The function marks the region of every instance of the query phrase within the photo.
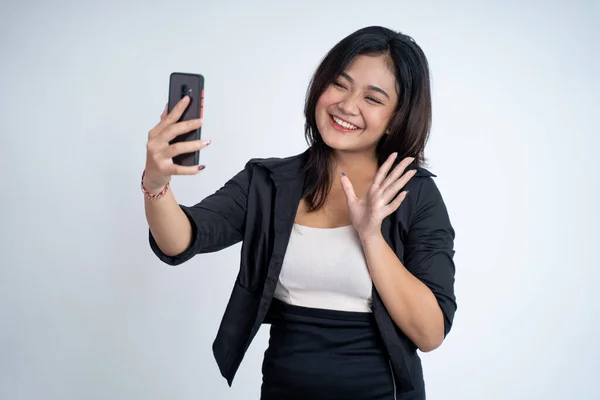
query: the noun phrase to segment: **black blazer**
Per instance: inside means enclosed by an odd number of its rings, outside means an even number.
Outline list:
[[[161,252],[150,232],[150,246],[159,259],[170,265],[178,265],[198,254],[217,251],[242,241],[240,269],[213,345],[213,352],[220,370],[230,386],[247,349],[263,322],[273,297],[297,210],[304,189],[306,152],[289,158],[252,159],[248,162],[243,170],[230,180],[220,189],[194,206],[180,206],[192,222],[193,238],[191,246],[180,255],[170,257]],[[441,195],[432,179],[434,175],[422,168],[416,166],[417,172],[404,189],[411,191],[398,210],[383,221],[382,232],[387,242],[408,270],[430,288],[436,297],[444,316],[445,335],[450,331],[456,307],[454,291],[454,233]],[[401,392],[424,393],[423,373],[415,345],[393,322],[374,286],[372,311],[391,360]]]

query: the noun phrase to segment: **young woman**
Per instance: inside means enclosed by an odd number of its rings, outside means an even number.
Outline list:
[[[454,233],[442,197],[433,180],[434,175],[421,167],[431,122],[431,102],[428,65],[425,55],[412,38],[382,27],[368,27],[353,33],[337,44],[326,56],[315,73],[308,90],[305,108],[305,134],[310,146],[304,153],[288,158],[253,159],[223,187],[194,206],[179,205],[168,186],[171,175],[195,175],[204,167],[180,167],[170,161],[174,155],[205,148],[209,141],[169,144],[170,139],[202,125],[202,121],[177,122],[189,100],[185,97],[168,115],[164,111],[160,123],[149,132],[145,170],[142,180],[151,247],[159,258],[170,265],[180,264],[201,253],[214,252],[242,241],[240,269],[213,348],[221,372],[230,385],[247,349],[262,323],[271,324],[270,341],[263,363],[262,399],[425,399],[423,374],[417,349],[427,352],[439,347],[451,328],[455,311],[453,247]]]

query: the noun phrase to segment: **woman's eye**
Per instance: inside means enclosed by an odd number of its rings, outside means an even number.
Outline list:
[[[378,104],[383,104],[382,102],[377,99],[373,97],[368,96],[367,99],[368,100],[369,100]]]
[[[383,104],[380,100],[376,98],[371,96],[367,96],[366,99],[371,102],[378,104]],[[347,87],[345,85],[338,81],[333,81],[333,83],[332,84],[337,87],[343,89],[347,89]]]

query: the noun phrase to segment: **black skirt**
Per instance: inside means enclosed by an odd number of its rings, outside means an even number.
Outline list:
[[[266,351],[262,367],[263,379],[261,390],[261,400],[286,400],[290,399],[331,400],[335,399],[354,400],[396,400],[396,387],[390,361],[371,313],[337,311],[293,306],[274,299],[265,323],[271,323],[269,347]]]

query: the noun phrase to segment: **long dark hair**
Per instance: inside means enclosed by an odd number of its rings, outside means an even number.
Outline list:
[[[431,102],[429,69],[427,60],[422,50],[410,36],[380,26],[373,26],[360,29],[343,39],[330,50],[324,58],[312,77],[305,100],[305,137],[309,146],[306,172],[305,199],[309,212],[316,211],[322,207],[331,188],[332,150],[323,140],[317,128],[315,112],[317,102],[324,91],[348,66],[357,55],[385,55],[389,57],[390,67],[396,78],[399,91],[399,100],[393,117],[389,126],[389,134],[385,134],[376,146],[376,156],[380,166],[391,153],[398,152],[398,161],[407,156],[415,157],[414,165],[421,165],[424,161],[424,149],[428,138],[431,125]]]

